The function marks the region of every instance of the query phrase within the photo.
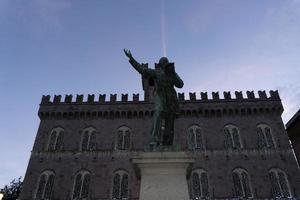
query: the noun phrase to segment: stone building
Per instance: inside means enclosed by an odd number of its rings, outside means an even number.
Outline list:
[[[286,125],[286,129],[291,142],[297,158],[299,164],[300,158],[300,108],[288,122]]]
[[[77,95],[75,100],[71,95],[66,95],[62,101],[61,95],[55,95],[53,99],[49,96],[43,96],[38,113],[41,121],[37,133],[24,181],[24,185],[21,195],[21,200],[44,199],[60,200],[79,199],[102,200],[114,199],[123,200],[139,200],[140,181],[130,160],[137,152],[144,151],[150,139],[151,117],[153,113],[153,80],[143,80],[144,100],[139,100],[139,94],[135,94],[129,99],[127,94],[122,94],[120,99],[114,94],[107,100],[105,95],[88,95],[86,99],[81,95]],[[180,103],[180,112],[175,122],[174,151],[184,151],[195,157],[196,162],[190,167],[187,173],[187,178],[191,199],[269,199],[276,198],[287,199],[291,197],[297,199],[300,195],[300,174],[281,116],[283,109],[279,95],[277,91],[271,91],[268,96],[265,91],[259,91],[257,96],[253,91],[247,91],[246,96],[241,92],[235,92],[234,98],[229,92],[224,92],[221,98],[218,92],[213,92],[211,97],[205,92],[199,93],[200,99],[196,93],[189,93],[189,99],[182,93],[178,95]]]

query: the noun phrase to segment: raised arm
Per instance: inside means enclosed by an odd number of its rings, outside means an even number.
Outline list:
[[[141,64],[134,59],[130,51],[131,50],[124,49],[124,51],[125,55],[129,58],[129,62],[136,70],[137,71],[144,76],[149,76],[154,78],[156,75],[155,71],[152,69],[148,69],[148,64],[143,64],[143,63]]]

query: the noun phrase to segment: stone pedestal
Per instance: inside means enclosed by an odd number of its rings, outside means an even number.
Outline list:
[[[140,194],[140,200],[189,200],[188,184],[186,179],[188,166],[192,164],[195,160],[184,152],[143,152],[132,158],[132,163],[135,165],[138,175],[141,179]]]

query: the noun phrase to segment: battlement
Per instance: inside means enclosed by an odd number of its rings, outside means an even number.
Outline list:
[[[180,102],[202,101],[205,102],[210,101],[208,102],[221,101],[240,101],[249,100],[253,101],[270,100],[280,100],[279,94],[277,90],[273,90],[269,91],[269,95],[268,96],[265,90],[263,91],[258,91],[257,95],[255,95],[254,91],[246,91],[246,95],[245,98],[242,91],[234,91],[235,97],[232,97],[231,92],[223,91],[223,98],[219,96],[219,92],[212,92],[210,99],[207,92],[200,92],[200,98],[197,98],[197,92],[191,92],[188,94],[189,98],[187,100],[185,97],[185,93],[178,93],[178,98]],[[110,98],[107,99],[105,94],[100,94],[96,96],[95,94],[89,94],[84,100],[84,95],[77,94],[75,100],[72,95],[65,95],[63,100],[61,95],[56,95],[51,99],[50,95],[42,95],[41,105],[54,104],[105,104],[124,103],[129,102],[133,103],[144,102],[146,101],[139,99],[139,94],[133,94],[131,100],[129,100],[129,94],[121,94],[121,98],[119,101],[117,98],[117,94],[110,94]]]

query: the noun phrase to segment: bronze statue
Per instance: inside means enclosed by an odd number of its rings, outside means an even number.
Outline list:
[[[143,76],[148,78],[152,78],[155,83],[155,111],[154,115],[152,128],[151,133],[151,140],[150,145],[158,146],[161,145],[167,146],[173,144],[174,132],[174,122],[176,114],[178,113],[179,105],[176,90],[175,92],[174,86],[178,88],[182,88],[184,84],[180,77],[179,77],[175,71],[174,63],[170,63],[166,57],[162,57],[159,61],[158,66],[159,64],[159,69],[149,69],[147,64],[141,64],[136,61],[129,50],[124,49],[125,54],[129,59],[130,64]]]

